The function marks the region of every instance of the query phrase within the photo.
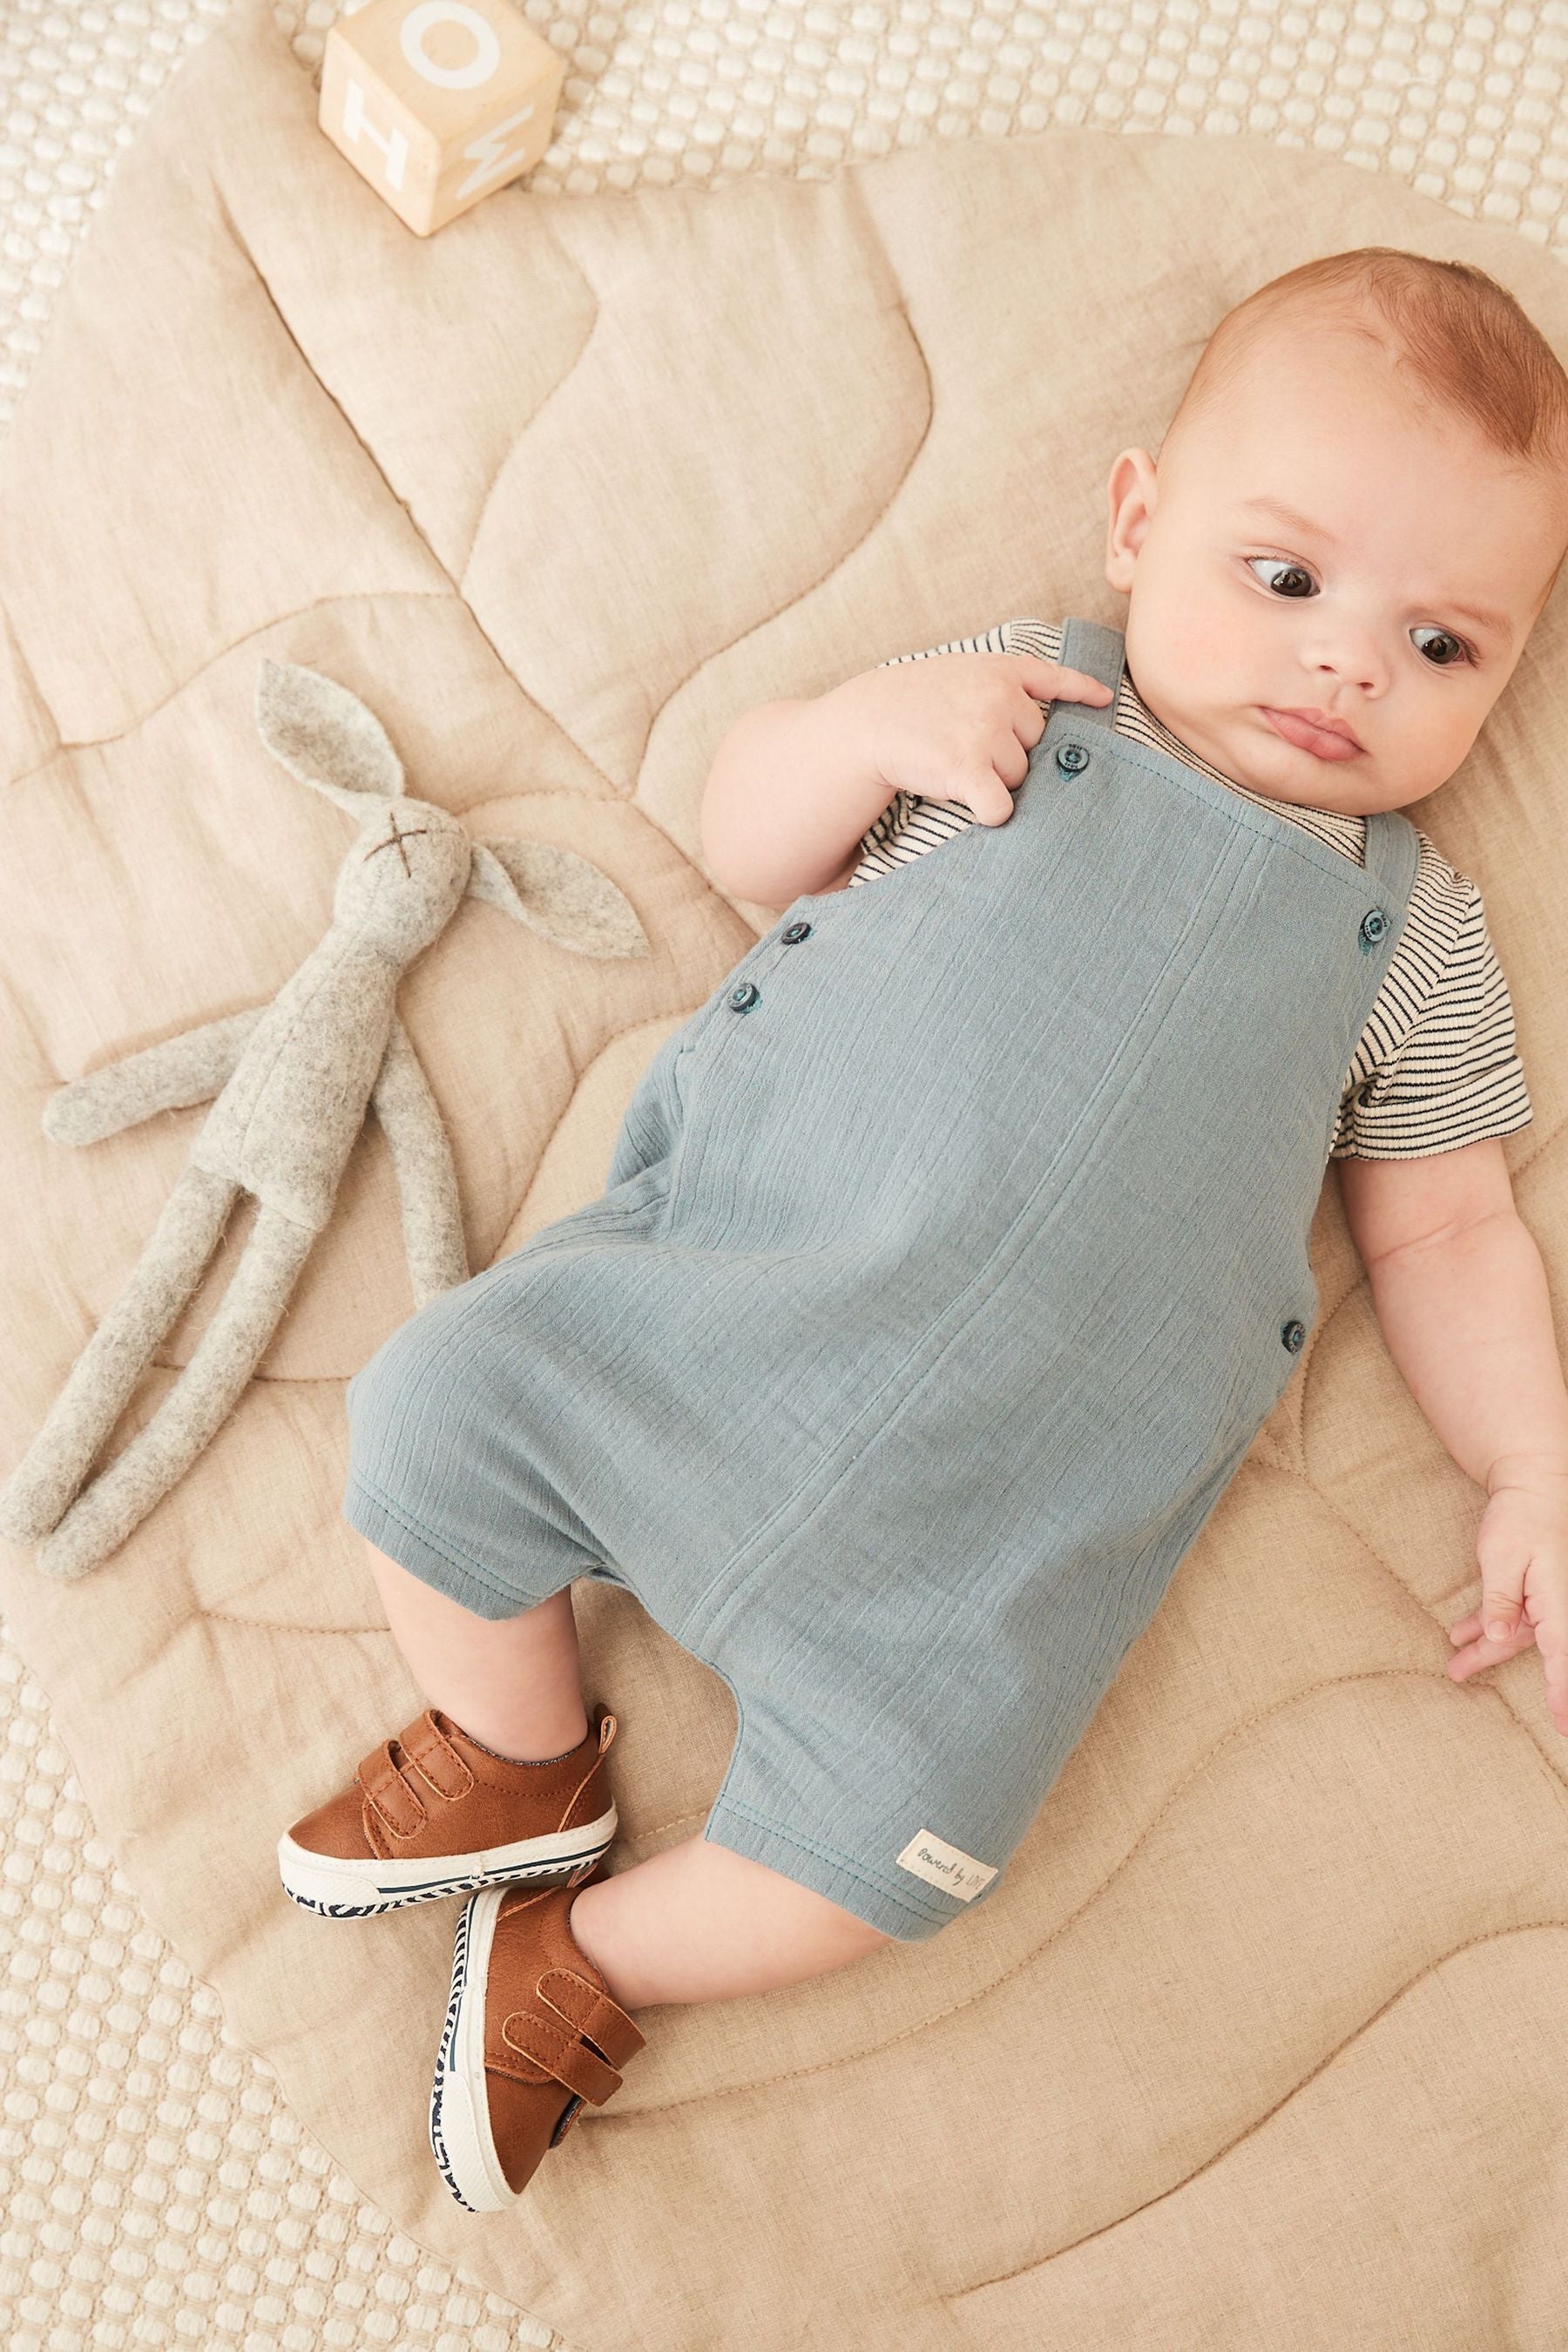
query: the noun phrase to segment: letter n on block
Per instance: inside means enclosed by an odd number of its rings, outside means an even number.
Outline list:
[[[370,0],[334,22],[325,40],[317,125],[409,228],[424,236],[531,168],[549,144],[566,59],[530,28],[510,0]]]

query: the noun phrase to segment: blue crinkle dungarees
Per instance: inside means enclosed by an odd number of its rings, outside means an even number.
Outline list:
[[[970,827],[871,887],[798,898],[648,1064],[626,1108],[604,1193],[400,1326],[350,1385],[349,1522],[410,1570],[487,1618],[510,1615],[584,1574],[616,1580],[734,1693],[740,1733],[704,1835],[806,1885],[894,1937],[923,1937],[985,1897],[1300,1360],[1319,1302],[1307,1251],[1346,1073],[1406,918],[1417,835],[1397,812],[1368,816],[1364,868],[1254,800],[1113,731],[1112,709],[1056,702],[1004,825]],[[1122,634],[1071,618],[1061,660],[1117,687]]]

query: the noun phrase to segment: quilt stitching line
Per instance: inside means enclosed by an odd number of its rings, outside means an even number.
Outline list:
[[[569,251],[545,211],[542,210],[535,216],[552,247],[573,268],[593,305],[587,330],[578,349],[529,416],[516,428],[482,498],[459,575],[459,593],[467,577],[493,499],[528,433],[579,368],[595,337],[603,314],[603,300],[576,256]]]
[[[903,321],[912,348],[920,361],[927,389],[926,415],[922,430],[910,446],[902,473],[858,538],[842,549],[816,578],[723,645],[712,647],[669,689],[649,719],[638,767],[639,780],[656,727],[675,700],[702,671],[822,589],[849,561],[885,521],[906,488],[917,462],[928,444],[935,416],[934,381],[930,362],[912,320],[901,281],[872,222],[872,236],[899,295],[896,312]],[[862,218],[873,222],[862,188],[847,174],[849,192],[858,198]]]
[[[1188,2174],[1149,2199],[1047,2255],[941,2294],[943,2303],[953,2304],[993,2285],[1005,2284],[1043,2270],[1050,2263],[1079,2249],[1184,2189],[1264,2127],[1323,2072],[1430,1976],[1458,1958],[1489,1942],[1520,1935],[1568,1930],[1568,1918],[1550,1917],[1504,1925],[1467,1938],[1435,1957],[1406,1979],[1267,2110]]]
[[[310,361],[273,289],[238,228],[216,177],[208,180],[220,217],[232,243],[256,278],[306,373],[338,415],[378,478],[388,499],[398,508],[428,559],[448,585],[452,601],[462,608],[501,671],[560,731],[619,800],[631,796],[617,790],[572,730],[523,685],[489,635],[471,602],[435,550],[427,535],[396,489],[383,465],[349,411]]]
[[[68,740],[59,736],[50,751],[35,767],[4,779],[0,790],[19,786],[43,775],[63,755],[102,750],[124,743],[175,702],[210,670],[250,643],[321,610],[359,604],[375,605],[396,600],[426,601],[468,608],[463,597],[438,589],[418,590],[389,587],[324,595],[273,614],[252,628],[241,632],[195,666],[160,701],[137,713],[126,727],[104,736]],[[584,788],[567,785],[524,788],[529,798],[548,796],[573,797],[587,804],[629,805],[633,796],[620,790],[571,733],[497,656],[502,674],[526,705],[562,735],[605,787],[601,803]],[[481,799],[466,804],[437,803],[454,815],[465,815],[488,803]],[[428,788],[421,796],[436,797]]]

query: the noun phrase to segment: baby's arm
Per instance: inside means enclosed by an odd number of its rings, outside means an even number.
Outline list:
[[[1453,1627],[1451,1637],[1468,1644],[1449,1663],[1454,1680],[1539,1643],[1549,1707],[1559,1730],[1568,1736],[1568,1393],[1556,1345],[1545,1269],[1534,1239],[1518,1214],[1500,1139],[1493,1136],[1448,1151],[1405,1160],[1344,1159],[1337,1162],[1348,1222],[1368,1277],[1387,1348],[1420,1407],[1456,1462],[1491,1498],[1478,1528],[1477,1546],[1483,1587],[1481,1608]]]
[[[721,740],[705,788],[700,820],[703,855],[712,878],[737,895],[775,907],[846,882],[857,863],[860,838],[900,791],[963,803],[982,824],[1005,823],[1047,719],[1040,705],[1057,698],[1106,704],[1111,693],[1095,678],[1029,654],[946,654],[941,661],[893,664],[858,674],[816,698],[768,702],[743,714]]]
[[[859,836],[886,808],[893,794],[868,759],[860,731],[848,721],[838,688],[816,698],[768,702],[745,712],[722,739],[707,782],[700,808],[700,841],[709,873],[722,888],[768,906],[787,907],[797,895],[830,888],[852,872]]]

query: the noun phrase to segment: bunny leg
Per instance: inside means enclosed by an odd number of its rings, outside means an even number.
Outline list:
[[[84,1574],[117,1548],[205,1448],[226,1419],[277,1328],[316,1234],[264,1202],[232,1276],[192,1357],[150,1421],[93,1483],[85,1487],[37,1553],[37,1564],[49,1574],[67,1579]]]
[[[226,1221],[238,1185],[189,1165],[176,1183],[129,1279],[87,1343],[39,1430],[0,1494],[0,1533],[20,1542],[36,1541],[58,1523],[113,1427],[156,1348],[196,1288]]]

